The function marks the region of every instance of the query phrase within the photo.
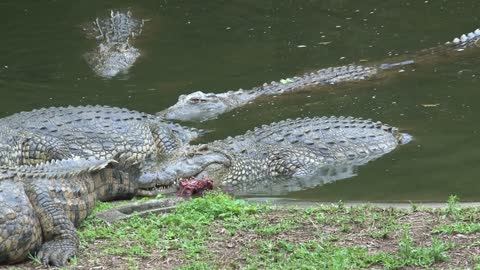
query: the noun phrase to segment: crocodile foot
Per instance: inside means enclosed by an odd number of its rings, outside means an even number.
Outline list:
[[[44,243],[38,252],[36,256],[42,264],[46,266],[50,265],[55,266],[64,266],[70,258],[74,256],[77,250],[76,244],[73,240],[65,239],[63,240],[55,240]]]

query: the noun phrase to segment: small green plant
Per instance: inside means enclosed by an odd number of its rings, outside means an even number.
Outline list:
[[[378,239],[385,239],[389,238],[390,233],[391,235],[391,230],[388,228],[380,228],[382,229],[377,229],[370,232],[370,236],[373,238]]]
[[[319,243],[315,241],[310,241],[303,243],[294,243],[283,240],[278,242],[268,241],[261,241],[257,243],[259,252],[256,256],[251,256],[247,257],[248,269],[358,269],[365,268],[373,264],[377,261],[374,255],[369,255],[366,248],[350,247],[340,247],[326,243]]]
[[[283,220],[279,223],[272,225],[264,225],[257,229],[256,231],[261,235],[267,236],[271,236],[276,235],[287,230],[290,230],[296,227],[296,222],[291,219],[287,219]]]
[[[69,264],[70,266],[74,266],[78,265],[78,257],[75,256],[69,259]]]
[[[219,267],[214,265],[216,264],[212,262],[204,262],[200,261],[200,262],[197,261],[181,267],[177,269],[182,270],[204,270],[219,269]]]
[[[34,265],[39,266],[43,265],[42,264],[42,262],[34,255],[30,253],[28,255],[28,259],[32,261]]]
[[[341,225],[340,231],[344,233],[348,233],[352,231],[353,229],[351,225],[347,224],[342,224],[342,227]]]
[[[475,264],[474,269],[476,270],[480,270],[480,256],[477,256],[473,258],[474,264]]]
[[[419,247],[415,245],[413,239],[406,229],[403,236],[399,242],[399,261],[403,263],[403,266],[411,266],[428,267],[435,263],[440,262],[446,261],[448,258],[447,251],[453,246],[448,243],[443,243],[439,240],[435,238],[433,239],[430,247]]]
[[[128,267],[129,270],[135,270],[139,269],[139,265],[138,261],[135,260],[135,259],[131,257],[127,257],[127,261]]]
[[[419,206],[417,206],[419,205],[411,201],[410,203],[411,211],[414,212],[418,211]]]
[[[480,224],[478,223],[464,222],[455,222],[457,223],[448,224],[444,224],[436,226],[432,231],[434,233],[457,234],[471,234],[475,233],[480,232]]]
[[[338,210],[341,211],[345,211],[346,209],[345,204],[341,199],[340,202],[339,200],[337,204],[338,206]]]
[[[456,213],[459,209],[458,202],[458,197],[455,195],[450,195],[447,202],[447,213],[452,214]]]

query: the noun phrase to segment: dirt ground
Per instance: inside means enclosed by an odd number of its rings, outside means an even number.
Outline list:
[[[432,232],[437,225],[452,223],[451,219],[443,218],[431,211],[409,211],[394,216],[397,223],[394,228],[384,234],[377,234],[383,225],[379,220],[367,219],[361,222],[353,220],[342,221],[320,222],[314,216],[300,215],[300,210],[276,210],[260,214],[259,220],[263,221],[263,226],[276,226],[286,220],[292,220],[295,224],[272,234],[263,234],[251,229],[239,229],[232,235],[224,225],[223,220],[216,220],[210,225],[207,248],[204,253],[210,254],[209,261],[216,262],[215,268],[224,269],[236,269],[247,267],[250,259],[258,254],[258,242],[264,240],[275,242],[284,241],[294,244],[312,241],[324,241],[326,237],[337,246],[350,247],[364,247],[372,254],[378,252],[397,253],[399,248],[399,240],[405,234],[401,229],[394,229],[407,225],[410,229],[410,235],[416,246],[430,246],[433,236],[445,243],[451,243],[452,248],[447,251],[448,260],[436,263],[432,267],[436,269],[476,269],[480,252],[480,232],[470,234],[454,233],[445,234]],[[149,257],[121,256],[105,255],[99,248],[108,244],[109,239],[98,239],[81,249],[75,263],[67,268],[72,269],[176,269],[191,263],[185,260],[181,250],[173,249],[166,252],[154,249]],[[19,269],[46,269],[28,260],[25,263],[2,268]],[[372,265],[369,269],[382,269],[383,265]],[[424,269],[420,267],[409,266],[401,269]],[[131,244],[126,241],[125,246]]]

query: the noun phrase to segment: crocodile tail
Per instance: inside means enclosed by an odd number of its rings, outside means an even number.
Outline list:
[[[375,66],[365,66],[355,65],[349,65],[320,69],[314,72],[304,74],[300,76],[295,76],[290,78],[282,79],[277,82],[273,81],[268,84],[266,83],[262,86],[254,89],[260,92],[264,95],[274,95],[292,92],[299,89],[316,86],[316,85],[335,84],[345,82],[357,81],[367,79],[374,76],[379,72]]]

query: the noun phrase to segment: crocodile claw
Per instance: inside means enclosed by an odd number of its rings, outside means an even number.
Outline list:
[[[41,263],[46,266],[64,266],[71,257],[75,256],[77,249],[75,242],[71,240],[65,239],[67,240],[55,240],[44,243],[36,255],[36,256]]]

